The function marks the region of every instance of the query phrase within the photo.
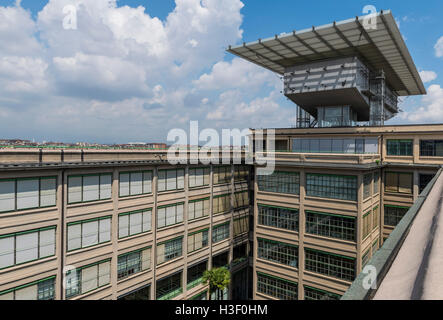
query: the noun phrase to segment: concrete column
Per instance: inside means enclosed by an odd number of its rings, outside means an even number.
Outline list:
[[[357,225],[356,223],[357,231],[357,237],[356,241],[357,245],[356,270],[355,269],[356,275],[361,272],[361,268],[362,266],[361,262],[362,250],[362,243],[363,213],[362,207],[363,201],[363,174],[360,172],[357,177],[358,177],[357,184],[358,188],[357,199]]]
[[[306,195],[306,172],[303,168],[300,172],[300,184],[299,217],[299,258],[298,267],[299,271],[298,290],[298,300],[304,300],[304,288],[303,284],[304,284],[303,278],[305,263],[304,241],[305,227],[306,222],[305,214],[304,203]]]
[[[158,167],[155,167],[153,171],[152,190],[154,203],[153,205],[151,221],[153,233],[152,255],[153,260],[152,265],[153,271],[152,275],[151,294],[151,299],[156,301],[156,284],[157,278],[156,280],[157,260],[157,205],[158,191],[157,187],[158,183]]]
[[[118,253],[118,212],[119,190],[119,172],[116,168],[113,171],[112,189],[113,209],[111,228],[111,234],[116,236],[111,236],[112,246],[112,252],[111,269],[110,267],[111,274],[110,278],[112,289],[112,299],[115,300],[117,299],[117,285]]]

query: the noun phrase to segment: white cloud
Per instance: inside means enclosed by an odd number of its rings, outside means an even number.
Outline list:
[[[251,63],[239,58],[234,58],[231,62],[221,61],[215,64],[209,74],[206,73],[201,75],[199,79],[194,81],[194,85],[199,89],[204,90],[218,90],[232,88],[230,89],[238,88],[251,89],[261,87],[265,84],[275,86],[281,84],[279,78],[270,71],[259,67]]]
[[[423,82],[425,83],[430,82],[436,79],[437,78],[437,74],[433,71],[420,71],[420,75]]]
[[[443,57],[443,35],[442,38],[441,36],[437,42],[434,47],[435,49],[435,53],[437,57]]]
[[[402,117],[410,122],[433,123],[439,122],[443,122],[443,88],[439,85],[431,85],[427,90],[428,94],[422,98],[422,106],[411,112],[405,113]]]

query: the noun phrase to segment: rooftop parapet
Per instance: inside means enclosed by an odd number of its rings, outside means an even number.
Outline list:
[[[441,273],[441,260],[443,256],[443,217],[441,213],[443,210],[441,201],[443,189],[443,169],[440,169],[388,238],[367,264],[369,270],[360,273],[354,281],[348,291],[343,295],[342,300],[355,300],[378,299],[401,300],[416,300],[423,299],[428,300],[443,299],[443,277]],[[373,286],[371,280],[375,279],[374,274],[376,278]]]

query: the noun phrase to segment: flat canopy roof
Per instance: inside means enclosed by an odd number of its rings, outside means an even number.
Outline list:
[[[282,75],[287,67],[322,60],[347,56],[357,56],[369,67],[375,71],[384,70],[387,83],[399,96],[426,94],[426,90],[397,25],[389,10],[375,14],[370,23],[370,26],[376,18],[376,29],[364,28],[364,20],[367,16],[360,17],[300,31],[294,31],[289,34],[277,35],[273,38],[261,40],[237,46],[230,46],[227,51],[258,65]]]

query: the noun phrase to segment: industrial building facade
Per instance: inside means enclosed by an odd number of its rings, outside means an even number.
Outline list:
[[[231,283],[224,295],[225,299],[315,300],[339,299],[412,205],[443,163],[443,125],[423,125],[387,126],[383,124],[398,113],[398,97],[425,94],[424,86],[391,13],[383,11],[375,17],[377,28],[367,30],[359,18],[229,48],[230,52],[281,75],[284,79],[284,95],[297,104],[297,124],[296,128],[264,130],[264,138],[258,130],[251,130],[249,146],[253,162],[248,165],[243,161],[224,164],[168,164],[166,151],[80,150],[49,150],[5,149],[0,151],[0,299],[208,299],[208,287],[200,282],[204,270],[226,265],[231,271]],[[258,174],[261,162],[266,159],[275,159],[275,171],[270,175]],[[255,145],[264,145],[264,150],[255,149]]]
[[[248,266],[250,205],[249,167],[240,165],[188,166],[170,165],[165,161],[157,160],[159,152],[49,150],[25,150],[1,150],[2,162],[17,165],[2,165],[0,176],[0,299],[188,299],[208,299],[207,285],[201,283],[203,271],[215,267],[228,266],[238,286],[232,286],[223,295],[244,300],[248,298],[247,270]]]

